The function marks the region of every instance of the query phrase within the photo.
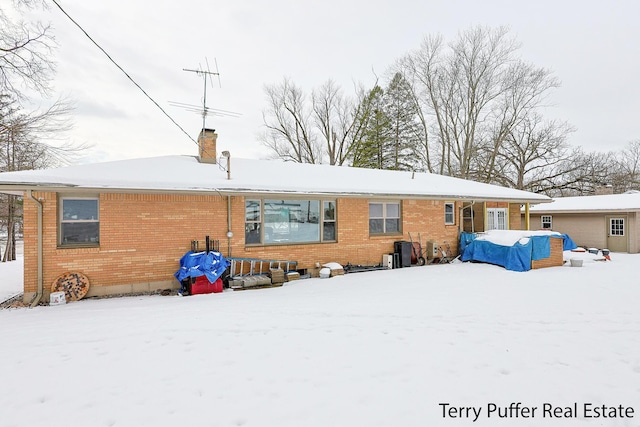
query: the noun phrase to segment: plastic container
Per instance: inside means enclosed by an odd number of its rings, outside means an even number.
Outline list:
[[[48,305],[61,305],[66,304],[66,300],[65,293],[63,292],[52,292],[50,295],[50,304]]]
[[[582,267],[583,263],[583,260],[581,259],[571,258],[570,261],[571,267]]]
[[[218,293],[223,292],[223,281],[219,278],[213,283],[209,282],[206,276],[199,276],[191,286],[191,290],[190,292],[192,295],[201,294]]]

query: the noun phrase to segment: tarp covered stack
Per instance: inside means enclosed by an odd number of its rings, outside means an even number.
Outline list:
[[[473,261],[484,262],[502,266],[509,270],[516,271],[529,271],[532,267],[532,262],[545,259],[551,256],[551,239],[562,239],[562,250],[570,250],[578,247],[568,235],[547,231],[519,231],[494,230],[484,233],[461,233],[460,240],[461,261]]]

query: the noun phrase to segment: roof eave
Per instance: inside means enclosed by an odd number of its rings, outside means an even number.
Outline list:
[[[551,199],[547,200],[520,198],[511,198],[491,196],[444,194],[437,195],[423,194],[397,193],[347,192],[319,191],[262,190],[246,188],[161,188],[154,189],[148,188],[119,187],[81,186],[57,183],[41,184],[20,184],[0,184],[0,193],[22,195],[24,191],[72,193],[71,192],[117,193],[134,194],[132,193],[149,194],[187,194],[202,195],[206,194],[251,196],[260,197],[267,195],[300,196],[354,198],[367,198],[401,200],[405,199],[426,200],[459,201],[463,202],[486,201],[516,203],[550,203]]]
[[[589,209],[557,210],[546,210],[538,209],[529,211],[532,214],[578,214],[576,213],[585,214],[594,214],[621,213],[636,212],[640,212],[640,207],[638,208],[631,208],[609,209]]]

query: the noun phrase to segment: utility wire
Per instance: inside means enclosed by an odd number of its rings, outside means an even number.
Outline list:
[[[125,74],[126,77],[152,102],[161,110],[163,114],[171,120],[189,139],[198,145],[197,141],[194,140],[172,117],[149,95],[116,61],[85,31],[80,24],[79,24],[64,10],[56,0],[51,1],[60,9],[62,13],[70,19],[85,35],[96,47],[98,47],[116,67]]]

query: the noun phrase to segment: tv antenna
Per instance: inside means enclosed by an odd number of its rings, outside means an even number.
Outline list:
[[[195,112],[202,115],[203,121],[202,129],[206,129],[206,116],[212,114],[210,115],[237,117],[242,114],[226,110],[215,109],[207,107],[207,81],[208,79],[213,89],[213,76],[217,77],[219,86],[221,89],[220,74],[218,70],[217,60],[214,59],[216,71],[212,72],[209,66],[208,60],[206,57],[207,71],[203,70],[201,65],[198,69],[189,69],[183,68],[183,71],[195,73],[203,78],[203,91],[202,106],[170,101],[169,104],[178,107],[185,109],[188,111]]]

